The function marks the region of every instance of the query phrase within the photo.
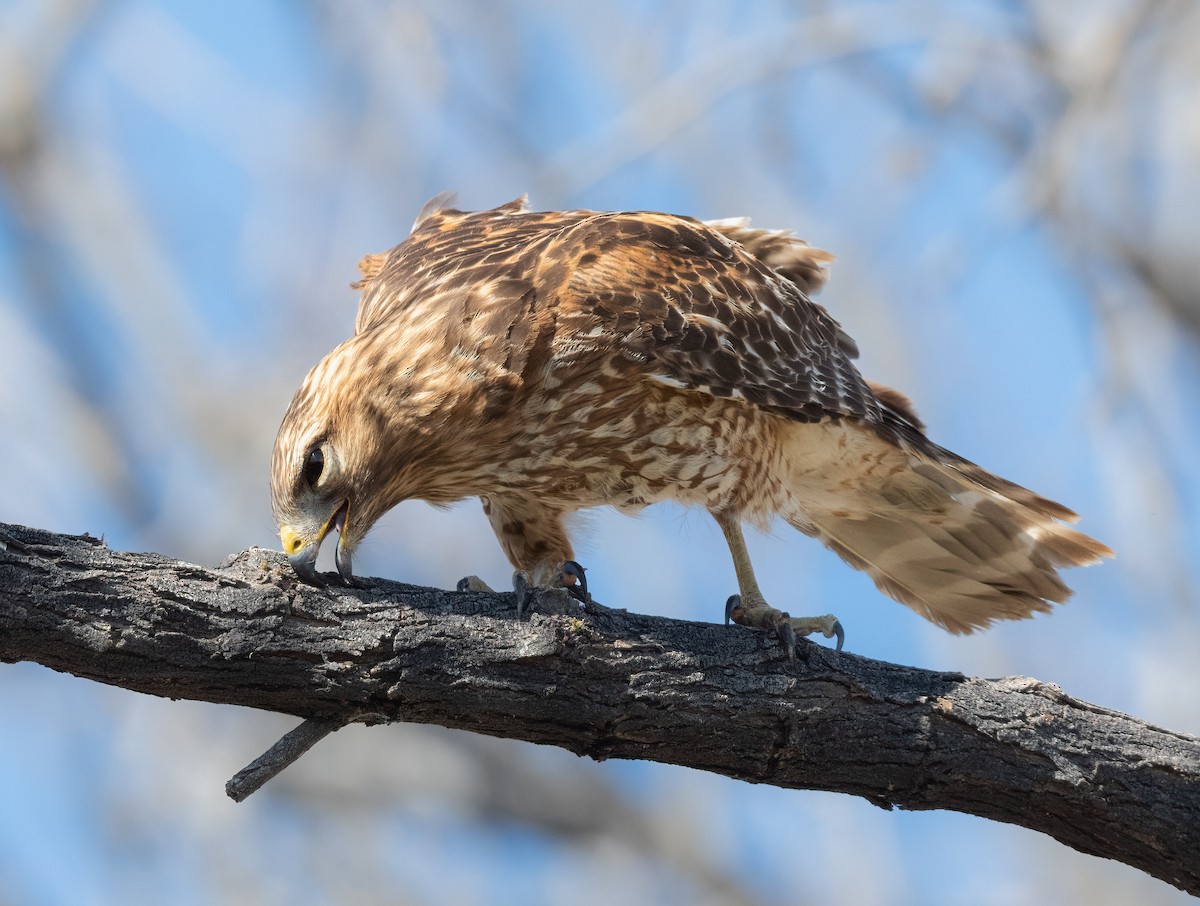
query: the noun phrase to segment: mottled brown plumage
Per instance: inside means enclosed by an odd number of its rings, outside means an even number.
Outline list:
[[[348,573],[349,553],[380,515],[405,498],[444,503],[478,495],[508,559],[540,588],[558,585],[572,553],[563,518],[577,509],[601,505],[635,508],[667,499],[704,507],[716,517],[731,545],[741,596],[734,617],[766,629],[835,632],[833,617],[791,620],[762,601],[741,538],[740,522],[764,525],[776,516],[820,539],[853,566],[868,571],[882,590],[950,631],[965,632],[998,619],[1025,617],[1069,596],[1056,570],[1112,555],[1105,546],[1061,523],[1075,514],[930,442],[906,397],[864,380],[852,363],[856,344],[810,295],[823,285],[831,256],[786,233],[752,229],[745,220],[701,221],[661,213],[528,212],[522,199],[487,212],[463,213],[434,201],[421,215],[405,243],[360,261],[362,298],[354,335],[313,368],[284,417],[272,460],[272,494],[286,549],[302,572],[310,572],[320,541],[332,526],[340,530],[338,563]]]

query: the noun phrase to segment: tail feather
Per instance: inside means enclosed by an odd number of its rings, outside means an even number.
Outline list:
[[[1072,594],[1056,572],[1060,567],[1092,564],[1113,555],[1108,547],[1062,523],[1077,518],[1071,510],[995,475],[925,440],[923,451],[899,446],[863,425],[829,424],[823,430],[841,433],[834,446],[839,452],[814,465],[811,439],[804,443],[811,458],[797,472],[795,494],[798,510],[789,520],[795,527],[816,536],[851,565],[868,573],[880,590],[952,632],[966,633],[1000,619],[1022,619],[1066,600]]]

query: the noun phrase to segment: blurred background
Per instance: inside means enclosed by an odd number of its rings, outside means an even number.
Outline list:
[[[982,676],[1026,674],[1180,732],[1200,733],[1199,479],[1200,420],[1200,7],[1191,0],[905,0],[901,2],[283,2],[159,4],[137,0],[8,0],[0,15],[0,520],[104,536],[110,545],[212,564],[250,545],[277,546],[266,487],[270,449],[282,413],[307,369],[353,330],[357,258],[401,242],[425,199],[454,188],[464,209],[491,207],[529,191],[534,208],[656,209],[793,230],[839,257],[821,300],[859,342],[865,374],[910,393],[939,443],[1083,513],[1082,528],[1117,549],[1119,560],[1069,575],[1077,597],[1053,614],[965,639],[949,636],[888,599],[816,543],[784,528],[749,540],[767,597],[796,613],[838,612],[856,654]],[[1182,903],[1184,895],[1127,867],[1081,855],[1035,833],[952,813],[886,813],[852,797],[760,787],[657,764],[589,762],[559,751],[421,726],[343,729],[241,806],[224,797],[223,782],[296,722],[273,714],[139,696],[21,664],[0,669],[0,905],[121,902],[222,903]],[[598,600],[639,611],[716,622],[735,580],[718,530],[704,514],[660,506],[635,519],[600,510],[580,521],[578,550]],[[504,588],[510,572],[474,500],[446,512],[407,502],[382,521],[355,562],[358,572],[444,587],[473,572]]]

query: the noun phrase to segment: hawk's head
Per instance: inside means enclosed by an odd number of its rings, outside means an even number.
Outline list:
[[[299,575],[308,582],[315,581],[315,566],[321,543],[331,529],[339,533],[335,559],[339,571],[347,582],[352,580],[351,555],[359,539],[394,501],[386,501],[379,489],[382,432],[380,423],[371,423],[377,411],[367,383],[358,372],[353,340],[339,346],[310,371],[286,412],[274,445],[271,470],[272,506],[284,550]]]
[[[422,499],[439,506],[480,493],[478,474],[495,457],[485,432],[478,429],[488,396],[481,382],[468,380],[450,364],[440,338],[434,342],[396,337],[397,324],[389,323],[355,335],[332,351],[310,371],[285,414],[274,447],[271,471],[272,506],[285,553],[302,579],[314,582],[316,560],[322,540],[333,529],[340,533],[335,558],[340,574],[351,581],[351,553],[380,516],[404,499]]]

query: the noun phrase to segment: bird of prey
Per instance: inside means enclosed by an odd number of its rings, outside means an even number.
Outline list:
[[[880,590],[951,632],[966,633],[1000,619],[1022,619],[1070,596],[1056,570],[1113,556],[1106,546],[1064,524],[1078,519],[1072,511],[977,466],[931,441],[905,395],[864,379],[855,367],[856,344],[812,296],[823,286],[832,256],[783,231],[756,230],[743,218],[708,222],[655,212],[530,211],[523,198],[488,211],[462,212],[441,195],[423,209],[407,239],[390,251],[361,259],[361,298],[354,334],[311,369],[284,416],[272,456],[271,490],[283,547],[299,575],[312,581],[318,549],[331,528],[339,533],[335,564],[349,582],[354,547],[385,512],[407,498],[443,504],[477,496],[519,580],[535,591],[564,587],[586,600],[584,571],[575,560],[564,519],[578,509],[608,504],[627,511],[668,499],[708,509],[727,540],[739,589],[726,603],[726,619],[774,632],[793,656],[797,635],[844,636],[835,616],[796,618],[768,604],[755,579],[741,524],[763,527],[777,516],[870,575]]]

